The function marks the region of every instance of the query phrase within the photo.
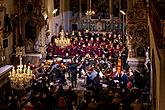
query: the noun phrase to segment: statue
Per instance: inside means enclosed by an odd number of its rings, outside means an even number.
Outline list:
[[[25,43],[26,52],[33,52],[33,47],[34,49],[33,45],[33,41],[31,39],[27,40],[26,38]]]
[[[22,56],[26,55],[25,54],[25,50],[24,47],[16,47],[16,57],[19,57],[20,63],[21,66],[22,64]]]
[[[150,63],[149,52],[149,47],[148,47],[145,54],[146,56],[145,63],[144,64],[146,68],[147,72],[149,72],[148,62],[149,63]]]
[[[25,26],[25,30],[26,34],[25,32],[26,37],[25,44],[26,48],[26,52],[33,52],[34,51],[35,41],[37,36],[36,33],[36,23],[32,20],[30,20],[26,22]]]

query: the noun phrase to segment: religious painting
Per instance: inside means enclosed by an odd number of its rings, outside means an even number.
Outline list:
[[[4,30],[5,32],[9,32],[12,31],[11,22],[10,18],[9,17],[7,13],[4,17]]]
[[[93,19],[109,19],[109,0],[91,0],[91,10],[96,12],[95,13],[95,14],[90,17]]]
[[[56,16],[58,16],[60,11],[60,0],[54,0],[54,9],[57,9]]]
[[[26,22],[25,27],[25,42],[26,52],[33,52],[34,46],[35,41],[37,37],[37,32],[36,34],[37,30],[37,24],[32,20],[30,20]]]
[[[33,40],[34,41],[36,37],[36,24],[33,20],[29,20],[29,22],[28,20],[25,26],[26,33],[24,34],[26,34],[26,38],[29,39]]]

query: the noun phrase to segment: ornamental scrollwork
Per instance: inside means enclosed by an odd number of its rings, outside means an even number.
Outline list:
[[[131,24],[132,23],[134,22],[135,18],[135,14],[133,10],[129,10],[128,12],[127,10],[127,22]]]
[[[134,33],[134,39],[136,43],[136,45],[138,45],[145,46],[147,38],[147,32],[146,25],[142,24],[138,24],[135,26]]]

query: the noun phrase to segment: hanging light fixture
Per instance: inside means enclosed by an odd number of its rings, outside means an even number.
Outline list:
[[[92,10],[91,9],[91,0],[88,2],[90,2],[89,5],[89,11],[88,9],[86,13],[84,13],[88,16],[91,16],[95,14],[96,13]]]
[[[86,13],[87,16],[91,16],[95,14],[95,12],[91,10],[88,11],[88,9]]]
[[[90,27],[91,23],[90,25],[91,20],[90,22],[91,18],[91,16],[96,14],[95,13],[92,9],[91,11],[91,0],[89,1],[90,3],[89,4],[89,8],[86,13],[85,13],[88,18],[88,30],[90,30]]]
[[[69,45],[71,45],[70,40],[70,39],[65,37],[65,34],[63,28],[60,33],[60,38],[55,38],[56,47],[57,46],[63,48],[64,48]]]
[[[10,73],[9,77],[11,88],[19,90],[21,90],[31,87],[33,80],[33,74],[31,69],[30,71],[30,66],[26,67],[26,65],[23,66],[22,63],[22,57],[25,53],[24,47],[17,47],[16,50],[16,57],[19,56],[20,64],[16,66],[16,69],[14,66],[11,72]]]
[[[56,47],[57,46],[61,48],[65,48],[67,46],[71,45],[70,40],[70,39],[65,37],[64,26],[64,22],[63,24],[64,20],[63,18],[64,8],[64,0],[63,0],[62,11],[62,25],[61,23],[62,27],[60,34],[60,38],[55,38]]]

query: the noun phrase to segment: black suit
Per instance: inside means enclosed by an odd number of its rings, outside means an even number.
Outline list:
[[[73,89],[75,86],[76,88],[77,82],[77,72],[78,74],[77,68],[78,64],[77,63],[73,63],[70,65],[71,79]]]

